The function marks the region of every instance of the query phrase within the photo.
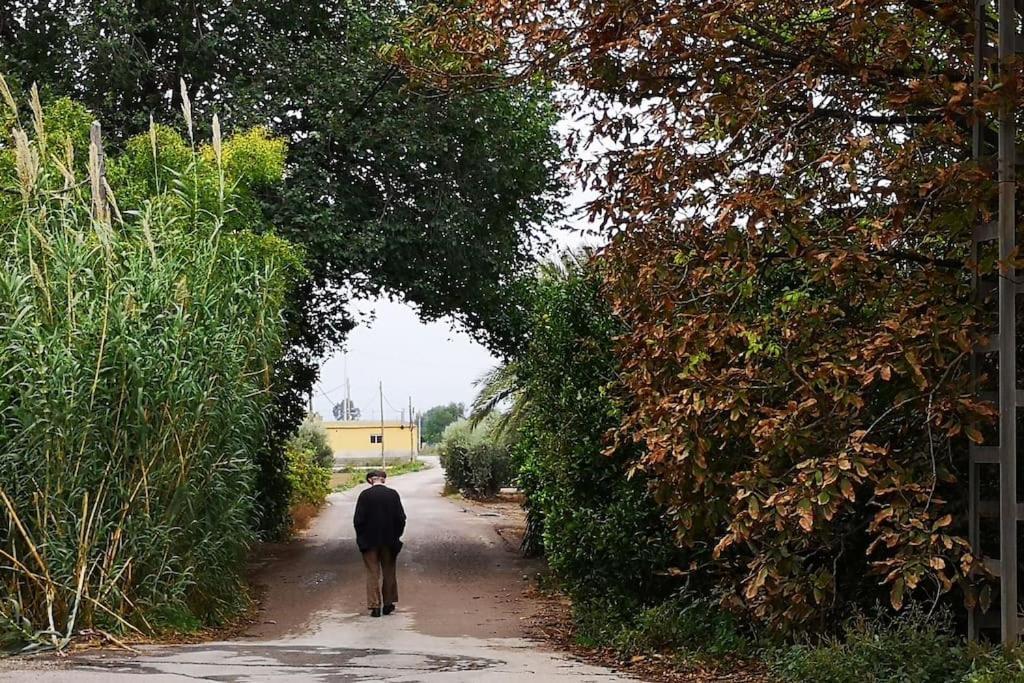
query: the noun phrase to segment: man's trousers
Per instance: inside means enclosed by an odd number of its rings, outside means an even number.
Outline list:
[[[362,552],[366,573],[367,605],[369,609],[379,608],[383,605],[395,604],[398,600],[396,572],[396,556],[392,548],[388,546],[381,546]]]

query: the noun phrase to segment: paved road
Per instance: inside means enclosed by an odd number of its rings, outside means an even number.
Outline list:
[[[112,681],[146,679],[147,683],[197,681],[241,682],[296,681],[346,682],[351,681],[538,681],[607,682],[632,680],[605,669],[580,663],[524,639],[524,622],[536,606],[522,593],[537,565],[521,558],[499,533],[503,519],[479,514],[441,496],[442,478],[435,461],[432,469],[396,478],[391,484],[401,492],[410,519],[399,566],[400,600],[396,614],[374,620],[364,609],[362,564],[354,543],[351,518],[358,489],[334,496],[301,541],[271,547],[255,579],[267,588],[262,618],[244,638],[229,642],[143,648],[140,655],[96,650],[57,660],[49,658],[0,662],[0,681],[30,681],[34,683]]]

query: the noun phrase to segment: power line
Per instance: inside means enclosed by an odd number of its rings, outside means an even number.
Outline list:
[[[344,383],[342,384],[337,386],[331,389],[327,390],[326,389],[326,393],[332,393],[341,389],[345,388],[346,385]],[[323,392],[322,388],[320,392]]]
[[[329,396],[318,386],[317,388],[320,392],[328,401],[332,401],[332,408],[333,406],[333,399]]]
[[[382,395],[384,401],[393,412],[401,412],[400,410],[395,408],[386,397],[382,392],[381,396]]]

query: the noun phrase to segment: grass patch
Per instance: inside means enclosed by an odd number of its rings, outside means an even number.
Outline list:
[[[348,490],[364,483],[366,472],[376,467],[346,467],[331,474],[330,487],[333,492],[342,492]],[[420,471],[427,468],[427,464],[420,460],[398,462],[385,468],[390,479],[401,475]]]
[[[922,609],[913,608],[896,616],[882,615],[871,618],[856,616],[847,623],[839,635],[824,639],[816,644],[793,645],[767,654],[772,672],[783,682],[853,683],[1024,683],[1024,650],[1005,651],[998,647],[964,643],[962,638],[953,634],[948,615],[927,615]]]
[[[578,628],[576,638],[578,643],[586,647],[611,648],[624,658],[642,655],[658,654],[680,662],[700,661],[726,657],[743,657],[753,654],[755,650],[750,640],[743,634],[735,618],[723,612],[713,600],[686,594],[679,594],[663,602],[650,606],[638,606],[628,609],[613,601],[593,601],[574,605],[574,619]]]
[[[333,492],[341,492],[347,490],[356,486],[363,482],[363,475],[354,470],[346,469],[341,471],[337,471],[332,474],[330,481],[330,487]]]
[[[750,633],[736,617],[722,611],[715,599],[681,592],[663,602],[643,607],[621,599],[605,598],[573,603],[576,643],[584,647],[611,651],[623,661],[653,656],[674,671],[688,670],[693,666],[730,669],[747,664],[770,671],[773,680],[782,683],[1012,683],[1024,683],[1024,647],[1005,652],[1001,647],[969,643],[954,633],[948,615],[933,615],[914,607],[895,616],[882,610],[875,616],[858,615],[850,619],[837,634],[798,644],[784,645]]]

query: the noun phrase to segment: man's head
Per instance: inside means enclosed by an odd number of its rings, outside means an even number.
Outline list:
[[[366,481],[370,484],[384,484],[387,476],[385,471],[381,469],[375,469],[367,472],[366,477]]]

